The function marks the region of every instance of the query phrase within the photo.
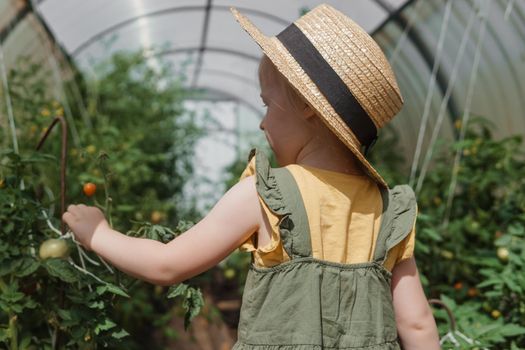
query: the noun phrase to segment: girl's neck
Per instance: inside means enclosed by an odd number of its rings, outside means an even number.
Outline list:
[[[301,149],[297,157],[296,163],[298,164],[330,171],[352,175],[366,175],[366,174],[361,164],[349,149],[335,146],[316,147],[309,142],[306,146]]]

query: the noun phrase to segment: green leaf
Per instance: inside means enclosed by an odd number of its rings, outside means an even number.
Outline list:
[[[105,293],[106,291],[118,295],[129,298],[130,296],[124,290],[117,286],[110,283],[107,283],[107,284],[100,286],[97,287],[97,294],[101,295]]]
[[[510,277],[506,274],[502,274],[502,276],[501,276],[505,283],[508,288],[512,291],[517,292],[515,293],[520,293],[522,292],[522,288],[514,281],[512,277]]]
[[[2,300],[10,304],[16,303],[21,300],[25,297],[25,294],[18,291],[18,281],[15,280],[4,288],[3,287],[2,294],[0,294],[0,300]]]
[[[131,212],[135,210],[137,208],[133,205],[129,205],[121,204],[122,205],[117,205],[115,209],[122,212]]]
[[[68,321],[72,320],[71,312],[70,310],[58,309],[57,312],[60,317],[64,320]]]
[[[506,324],[498,331],[502,336],[507,337],[515,336],[520,335],[525,335],[525,328],[515,324]]]
[[[112,337],[117,339],[121,339],[127,336],[129,336],[129,334],[126,330],[122,329],[122,330],[117,332],[113,332],[111,335]]]
[[[188,288],[188,285],[182,283],[174,286],[170,286],[169,290],[168,291],[167,298],[174,298],[185,293]]]
[[[506,234],[494,241],[494,244],[499,247],[503,246],[507,246],[511,243],[512,237],[511,235],[507,234]]]
[[[9,340],[10,338],[7,328],[0,327],[0,342],[4,342]]]
[[[44,265],[50,275],[54,276],[59,278],[65,282],[70,283],[76,282],[78,279],[76,272],[70,264],[64,260],[57,258],[51,258],[44,261]]]
[[[491,278],[489,279],[484,281],[477,285],[478,288],[481,288],[493,285],[499,284],[503,283],[502,282],[500,278]]]
[[[492,324],[485,325],[476,330],[476,335],[479,336],[488,333],[492,332],[490,331],[498,330],[498,334],[501,328],[501,324],[497,323],[494,323]]]
[[[30,258],[26,258],[24,259],[23,259],[15,274],[18,277],[24,277],[29,275],[33,273],[38,269],[40,265],[40,261]]]
[[[204,304],[203,296],[200,290],[192,287],[188,289],[189,294],[183,303],[183,307],[187,310],[185,314],[185,320],[184,325],[186,331],[189,326],[191,321],[194,317],[198,315],[201,309]]]
[[[442,302],[451,309],[453,310],[456,308],[456,304],[455,301],[444,294],[441,294],[440,297]]]
[[[508,233],[512,235],[521,236],[525,235],[525,226],[520,223],[513,223],[515,224],[511,224],[508,228]]]
[[[191,321],[200,311],[204,303],[203,297],[201,291],[197,288],[191,287],[183,283],[176,285],[169,288],[167,298],[173,298],[178,296],[182,296],[184,298],[182,304],[183,308],[186,310],[185,315],[185,319],[184,326],[186,330],[189,326]]]
[[[422,231],[422,233],[430,238],[435,241],[438,242],[442,241],[442,236],[437,230],[429,228],[424,228]]]
[[[0,266],[0,277],[13,273],[22,263],[24,259],[14,259],[7,262],[3,262]]]
[[[116,325],[114,322],[107,318],[105,318],[102,322],[97,325],[94,330],[94,333],[98,335],[100,332],[101,331],[109,330],[110,329],[116,326]]]
[[[92,302],[87,304],[87,305],[89,308],[98,309],[104,309],[104,302],[102,301],[94,301]]]

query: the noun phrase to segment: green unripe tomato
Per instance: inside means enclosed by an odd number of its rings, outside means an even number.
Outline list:
[[[66,241],[63,239],[48,239],[41,244],[39,250],[39,255],[41,259],[56,258],[67,258],[69,255],[69,248]]]
[[[227,279],[233,279],[235,277],[236,273],[236,271],[232,268],[228,268],[226,269],[225,269],[223,273],[224,273],[224,277]]]
[[[441,252],[441,256],[446,259],[448,260],[452,260],[454,257],[454,253],[447,250],[442,250]]]
[[[497,249],[497,255],[499,259],[503,262],[507,262],[509,257],[509,253],[508,249],[504,247],[501,247]]]

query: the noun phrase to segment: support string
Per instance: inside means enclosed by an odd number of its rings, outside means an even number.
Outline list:
[[[79,148],[81,144],[79,134],[76,128],[69,103],[65,92],[64,83],[57,60],[53,52],[51,45],[52,45],[47,38],[43,37],[42,39],[43,45],[46,48],[47,54],[46,56],[52,71],[54,80],[56,85],[58,89],[58,100],[62,101],[63,105],[64,105],[65,117],[70,130],[73,142],[75,147]],[[31,5],[35,12],[37,11],[38,7],[34,0],[31,0]],[[40,14],[35,13],[36,17]]]
[[[452,0],[447,0],[441,28],[434,62],[430,80],[429,81],[428,90],[425,103],[424,111],[418,135],[417,143],[414,158],[412,164],[409,184],[412,188],[415,180],[415,175],[421,151],[423,138],[425,133],[426,127],[430,112],[430,108],[435,87],[437,72],[443,49],[445,36],[448,28],[448,23],[450,15],[452,3]]]
[[[9,86],[7,78],[7,74],[6,69],[2,45],[0,43],[0,64],[2,80],[5,93],[7,112],[8,119],[11,132],[12,142],[14,151],[17,155],[19,152],[18,143],[16,133],[16,128],[14,118],[11,98],[9,90]]]
[[[462,37],[460,45],[448,83],[446,91],[441,103],[436,122],[432,132],[431,140],[422,165],[415,190],[416,195],[420,192],[433,154],[435,144],[436,144],[438,135],[446,112],[447,103],[453,91],[459,71],[459,67],[465,52],[466,45],[468,41],[476,15],[476,11],[471,11],[468,22]]]
[[[508,3],[508,4],[505,10],[504,16],[504,20],[507,21],[512,11],[514,3],[514,0],[509,0]]]
[[[420,1],[415,4],[409,19],[392,53],[389,58],[389,61],[392,67],[397,60],[399,56],[399,54],[407,39],[408,33],[412,28],[416,22],[417,17],[418,19],[419,8],[416,9],[417,6],[423,6],[418,4],[425,3]]]
[[[467,124],[470,117],[470,113],[474,88],[478,75],[477,73],[481,56],[481,46],[484,41],[484,38],[486,30],[486,18],[489,12],[489,8],[491,3],[490,0],[485,0],[485,10],[481,18],[481,22],[478,35],[478,39],[476,49],[474,60],[472,67],[467,93],[467,97],[462,118],[459,140],[460,146],[465,137]],[[454,162],[452,168],[452,176],[448,191],[448,195],[447,200],[444,218],[442,225],[444,229],[448,226],[453,199],[455,194],[455,190],[457,183],[457,178],[462,152],[462,146],[456,152]]]

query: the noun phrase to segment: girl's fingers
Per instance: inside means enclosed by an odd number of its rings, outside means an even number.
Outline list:
[[[69,212],[65,212],[62,216],[62,220],[67,224],[69,224],[74,218],[73,214],[72,214],[68,211]]]
[[[68,214],[75,216],[76,212],[79,209],[74,205],[69,205],[67,208],[67,209],[66,213],[70,213]]]
[[[67,207],[67,211],[75,215],[79,215],[77,214],[82,210],[83,210],[88,207],[87,206],[83,204],[79,204],[75,205],[72,204]]]

